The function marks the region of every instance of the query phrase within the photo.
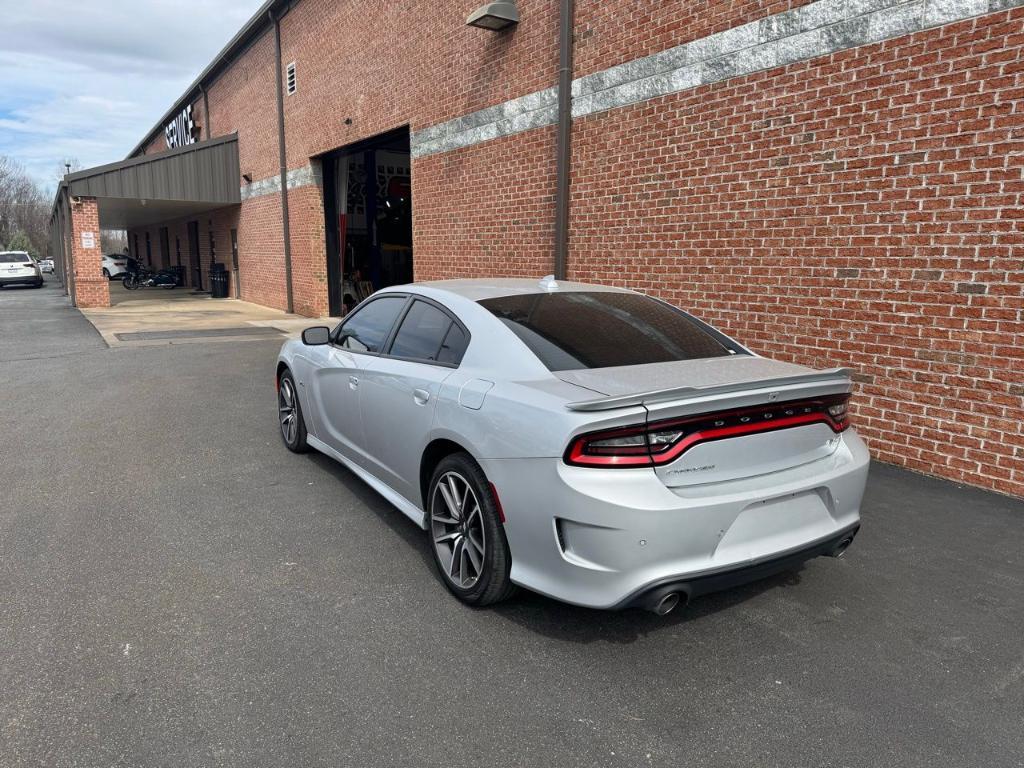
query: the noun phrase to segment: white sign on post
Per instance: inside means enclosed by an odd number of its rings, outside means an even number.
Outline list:
[[[81,232],[82,249],[93,249],[96,247],[95,236],[95,232]]]

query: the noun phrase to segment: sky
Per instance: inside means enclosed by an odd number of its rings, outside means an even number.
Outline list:
[[[85,168],[122,160],[261,5],[263,0],[45,0],[0,0],[0,153],[19,161],[41,185],[55,191],[58,171],[66,160],[74,158]]]

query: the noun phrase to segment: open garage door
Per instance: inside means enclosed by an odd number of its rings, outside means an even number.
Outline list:
[[[322,158],[325,198],[325,223],[329,308],[331,316],[341,316],[369,294],[384,287],[411,282],[413,278],[411,168],[409,129],[403,128],[332,152]]]

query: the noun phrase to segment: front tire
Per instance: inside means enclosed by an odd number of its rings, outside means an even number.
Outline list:
[[[278,403],[279,423],[282,439],[289,450],[296,453],[302,453],[308,450],[306,426],[297,394],[297,389],[291,372],[286,370],[281,374],[278,387]]]
[[[429,487],[428,504],[428,532],[435,561],[444,583],[455,596],[469,605],[486,606],[505,600],[514,593],[515,587],[510,580],[511,556],[501,520],[490,484],[479,465],[466,453],[457,453],[444,457],[435,470]]]
[[[107,268],[103,268],[102,273],[103,271],[103,275],[108,281],[111,279],[111,275],[108,269]]]

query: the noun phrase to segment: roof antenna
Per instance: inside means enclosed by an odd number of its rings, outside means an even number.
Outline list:
[[[548,275],[539,280],[539,286],[541,289],[549,291],[558,290],[559,286],[553,275]]]

